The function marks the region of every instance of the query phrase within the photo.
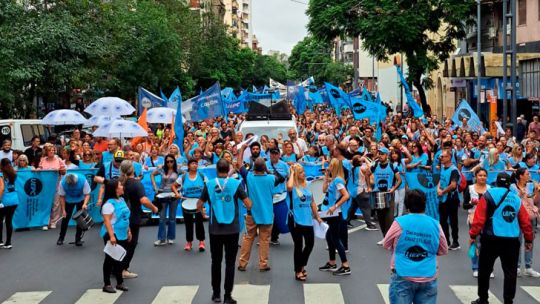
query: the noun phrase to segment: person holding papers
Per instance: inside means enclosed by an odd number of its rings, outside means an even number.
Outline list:
[[[314,240],[313,219],[316,219],[319,224],[323,222],[317,212],[317,206],[313,198],[313,193],[308,189],[304,169],[300,164],[294,164],[291,168],[291,174],[286,185],[289,199],[289,213],[288,224],[294,244],[294,263],[295,279],[299,281],[305,281],[307,277],[307,273],[304,268],[307,264],[310,255],[314,245]],[[304,240],[306,246],[302,249]]]
[[[110,242],[111,246],[120,246],[126,249],[131,239],[132,235],[129,227],[131,211],[122,197],[124,193],[123,185],[117,180],[108,180],[105,186],[105,202],[102,207],[103,224],[100,235],[104,238],[104,243]],[[123,266],[122,262],[114,259],[110,255],[106,254],[103,264],[103,275],[104,283],[103,292],[108,293],[116,293],[116,289],[127,292],[128,288],[124,285],[122,276]],[[116,288],[112,288],[110,277],[111,273],[115,275],[117,283]]]
[[[328,246],[329,260],[325,265],[319,267],[319,270],[333,272],[334,275],[351,275],[351,270],[346,256],[345,249],[340,238],[340,227],[341,207],[349,198],[349,193],[347,192],[342,161],[335,158],[331,160],[323,186],[323,192],[328,193],[328,202],[320,207],[329,226],[326,238]],[[338,270],[336,264],[336,248],[342,263],[342,265]]]

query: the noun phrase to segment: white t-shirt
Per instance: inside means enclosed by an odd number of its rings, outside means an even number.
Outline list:
[[[11,150],[8,152],[7,153],[2,150],[0,150],[0,160],[4,158],[6,158],[10,160],[12,163],[13,159],[13,151]]]
[[[113,225],[115,224],[117,219],[116,216],[114,207],[112,203],[108,202],[105,202],[103,206],[101,212],[104,215],[111,215],[112,213],[111,221],[111,225]]]
[[[294,153],[298,155],[301,154],[298,152],[300,152],[298,148],[299,148],[304,152],[306,152],[308,149],[306,142],[301,138],[297,138],[296,143],[293,143]]]

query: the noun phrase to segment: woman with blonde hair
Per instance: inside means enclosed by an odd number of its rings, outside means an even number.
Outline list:
[[[488,158],[484,159],[484,160],[480,166],[488,171],[503,171],[507,168],[506,167],[505,163],[499,159],[499,153],[497,149],[498,148],[490,148],[488,154]]]
[[[524,154],[523,153],[523,149],[521,145],[517,144],[516,143],[512,149],[510,157],[508,157],[507,168],[507,169],[511,169],[522,161],[523,159]]]
[[[58,185],[62,177],[66,172],[66,166],[64,162],[60,157],[56,155],[56,147],[52,144],[46,143],[43,148],[43,157],[42,157],[39,165],[39,169],[44,170],[58,170],[59,174],[55,189],[58,188]],[[55,197],[51,212],[50,218],[49,225],[52,229],[56,228],[56,224],[62,217],[62,215],[58,193]],[[48,230],[49,226],[44,226],[42,230]]]
[[[310,255],[314,245],[314,233],[312,220],[316,219],[320,224],[322,221],[317,211],[317,206],[313,198],[313,194],[307,186],[306,178],[304,168],[298,164],[291,165],[291,173],[286,186],[289,194],[289,213],[288,224],[294,244],[294,263],[295,279],[299,281],[305,281],[307,277],[307,273],[304,268],[307,264]],[[305,246],[302,245],[305,241]]]
[[[321,210],[326,214],[325,221],[329,224],[329,229],[326,235],[327,245],[328,243],[329,261],[324,265],[318,268],[320,270],[333,272],[334,275],[350,275],[351,272],[348,261],[346,256],[345,249],[340,237],[340,223],[342,216],[340,207],[347,202],[349,198],[349,194],[346,187],[343,165],[342,161],[334,157],[330,162],[328,169],[325,175],[323,187],[323,192],[327,193],[328,201],[322,205]],[[337,250],[343,265],[337,270],[335,255]]]

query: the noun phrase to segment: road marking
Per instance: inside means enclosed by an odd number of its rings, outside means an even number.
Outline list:
[[[47,297],[51,292],[52,291],[34,291],[30,292],[17,292],[14,294],[8,299],[1,304],[14,304],[18,303],[31,304],[37,304],[39,303]]]
[[[389,284],[377,284],[377,286],[385,303],[388,304],[390,303],[389,296]]]
[[[103,292],[101,289],[88,289],[75,304],[111,304],[115,302],[119,298],[122,293],[121,291],[117,290],[117,292],[113,294]]]
[[[304,284],[304,294],[305,304],[316,304],[327,303],[338,304],[345,303],[341,289],[340,284],[317,284]]]
[[[361,225],[360,226],[349,229],[348,230],[348,234],[350,234],[357,231],[365,229],[368,226],[365,224]]]
[[[158,294],[153,301],[152,304],[160,304],[164,303],[173,304],[191,304],[198,290],[198,286],[165,286],[160,289]]]
[[[262,285],[240,284],[235,284],[233,291],[233,298],[238,301],[238,303],[263,304],[269,304],[269,297],[270,285]]]
[[[525,291],[534,299],[538,302],[540,303],[540,287],[534,286],[522,286],[521,288]]]
[[[477,293],[477,286],[471,285],[451,285],[448,287],[450,287],[456,296],[460,301],[461,303],[468,304],[477,299],[478,298]],[[502,304],[490,291],[489,294],[489,302],[492,304]]]

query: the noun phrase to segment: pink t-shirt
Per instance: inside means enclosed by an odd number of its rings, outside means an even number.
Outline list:
[[[59,170],[65,168],[65,164],[63,160],[59,157],[55,155],[53,159],[51,160],[47,157],[42,158],[39,165],[39,168],[43,170]]]

